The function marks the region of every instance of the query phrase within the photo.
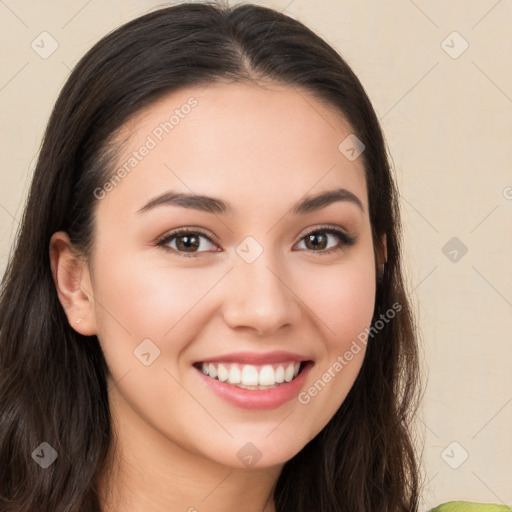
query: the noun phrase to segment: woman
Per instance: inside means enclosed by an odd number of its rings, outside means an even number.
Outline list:
[[[76,67],[61,92],[48,125],[15,250],[4,277],[1,299],[0,457],[4,463],[0,479],[1,510],[18,511],[266,511],[418,511],[421,478],[409,427],[418,399],[419,368],[414,321],[404,289],[400,257],[400,225],[397,197],[378,120],[358,79],[333,49],[300,23],[273,10],[250,5],[232,8],[190,3],[162,9],[128,23],[97,43]]]

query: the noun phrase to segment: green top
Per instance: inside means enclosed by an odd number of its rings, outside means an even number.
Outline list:
[[[505,505],[479,503],[464,501],[452,501],[440,505],[430,510],[429,512],[512,512],[512,507]]]

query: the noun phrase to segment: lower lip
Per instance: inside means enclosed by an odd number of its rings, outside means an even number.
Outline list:
[[[293,399],[297,396],[304,384],[307,375],[312,366],[312,362],[308,362],[300,373],[295,379],[288,383],[283,383],[274,388],[266,390],[250,390],[237,387],[207,376],[199,370],[195,368],[205,384],[217,395],[229,403],[239,408],[257,410],[274,409]]]

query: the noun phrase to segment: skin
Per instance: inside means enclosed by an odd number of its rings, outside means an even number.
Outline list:
[[[54,233],[49,247],[56,287],[71,326],[83,335],[97,335],[109,366],[109,392],[116,442],[110,456],[110,465],[100,482],[104,510],[218,512],[240,510],[240,502],[248,512],[273,512],[272,492],[283,465],[325,426],[346,397],[360,369],[365,347],[306,406],[294,399],[275,409],[254,411],[232,406],[206,388],[192,362],[231,352],[286,350],[304,355],[315,362],[303,390],[310,388],[371,322],[375,293],[375,262],[362,157],[350,162],[337,147],[353,131],[343,117],[304,91],[273,84],[221,83],[203,88],[189,88],[170,94],[125,124],[118,140],[126,140],[117,162],[121,166],[171,112],[194,97],[198,104],[124,179],[95,204],[96,238],[90,261],[77,256],[65,232]],[[136,212],[152,198],[168,190],[212,196],[230,202],[236,213],[224,215],[165,205],[140,214]],[[201,228],[213,241],[203,238],[196,258],[157,246],[158,237],[180,227]],[[363,210],[350,201],[340,201],[298,217],[288,212],[302,197],[342,187],[359,197]],[[335,234],[318,250],[307,244],[304,237],[327,222],[357,237],[354,245],[346,248]],[[160,349],[160,355],[147,367],[134,356],[134,349],[147,337]],[[235,250],[247,236],[252,236],[264,251],[253,263],[247,263]],[[249,441],[262,453],[258,463],[248,468],[236,454]],[[341,251],[320,255],[324,250],[342,244]],[[177,239],[167,245],[177,250]]]

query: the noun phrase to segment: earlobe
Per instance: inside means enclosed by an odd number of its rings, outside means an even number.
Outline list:
[[[92,290],[92,286],[87,263],[85,259],[81,258],[73,248],[68,236],[63,230],[52,234],[49,246],[49,251],[52,274],[59,300],[65,312],[71,327],[80,334],[87,336],[96,334],[96,328]]]

